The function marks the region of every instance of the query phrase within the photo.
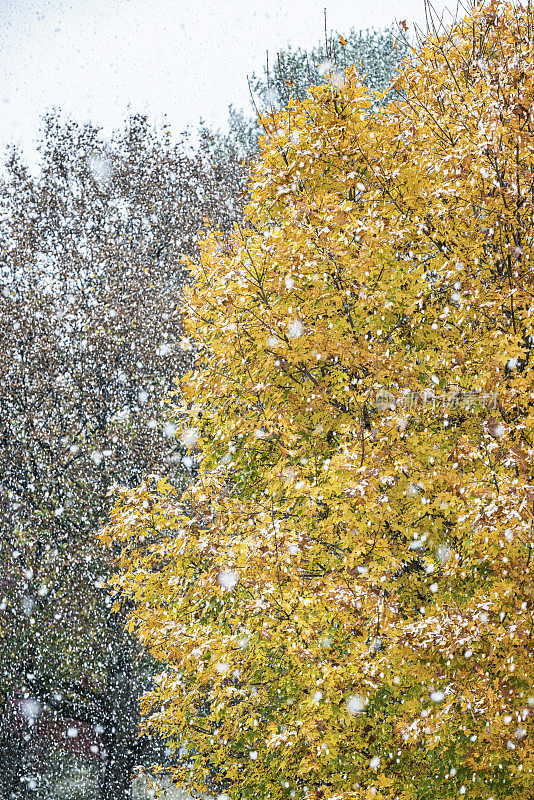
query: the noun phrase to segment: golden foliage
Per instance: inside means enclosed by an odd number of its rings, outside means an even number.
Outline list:
[[[187,741],[192,761],[177,763],[176,778],[201,790],[215,783],[237,797],[364,798],[532,797],[532,632],[534,623],[530,565],[532,547],[534,396],[530,358],[533,344],[534,61],[532,12],[512,4],[485,5],[413,54],[397,81],[398,101],[378,110],[350,68],[343,86],[313,88],[308,99],[264,120],[266,135],[252,179],[247,225],[225,241],[215,234],[206,239],[186,302],[188,332],[198,349],[197,369],[181,384],[182,406],[176,411],[184,444],[197,448],[200,470],[197,482],[180,498],[167,483],[122,492],[104,536],[123,543],[122,571],[116,583],[136,603],[130,624],[167,668],[144,703],[150,724],[176,744]]]

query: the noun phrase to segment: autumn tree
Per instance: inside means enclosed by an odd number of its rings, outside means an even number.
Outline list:
[[[103,539],[124,547],[117,588],[135,603],[129,624],[165,667],[143,704],[148,727],[163,734],[176,749],[175,780],[202,792],[216,769],[216,787],[231,797],[438,800],[449,798],[531,798],[534,794],[532,737],[534,604],[532,596],[534,409],[533,372],[534,16],[530,6],[494,2],[480,6],[446,31],[432,33],[410,57],[394,85],[398,97],[380,109],[353,67],[346,70],[343,85],[324,84],[263,122],[268,129],[251,180],[246,224],[228,238],[214,233],[201,243],[202,256],[185,296],[186,348],[196,341],[196,368],[181,381],[175,414],[182,441],[199,461],[199,477],[185,492],[164,481],[121,490]]]
[[[196,254],[198,234],[208,216],[226,228],[238,216],[239,162],[214,163],[207,134],[194,150],[187,141],[173,142],[168,131],[156,132],[142,116],[131,117],[124,131],[105,143],[96,127],[64,123],[54,114],[43,120],[40,172],[32,176],[16,150],[9,156],[0,190],[0,385],[0,554],[2,566],[0,601],[1,773],[2,797],[19,797],[28,781],[37,779],[31,766],[33,729],[29,723],[24,739],[14,735],[11,719],[13,704],[28,698],[35,715],[58,714],[94,728],[99,760],[103,760],[102,800],[117,800],[129,792],[132,766],[143,758],[145,742],[138,741],[138,697],[151,675],[137,643],[125,634],[121,618],[112,613],[106,584],[110,561],[94,541],[108,507],[107,490],[115,482],[135,487],[146,474],[169,469],[179,483],[191,466],[166,416],[164,398],[176,375],[188,369],[188,354],[176,347],[180,332],[179,295],[188,274],[179,257]]]

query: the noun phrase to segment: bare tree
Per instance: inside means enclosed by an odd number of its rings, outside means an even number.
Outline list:
[[[193,149],[185,138],[175,145],[166,130],[157,133],[142,116],[131,117],[125,130],[106,144],[96,128],[61,122],[56,114],[44,119],[40,175],[32,177],[15,150],[8,159],[6,177],[0,188],[0,551],[3,577],[0,581],[0,664],[3,716],[0,761],[4,798],[21,798],[29,781],[38,782],[30,755],[36,739],[34,720],[19,734],[9,722],[14,702],[30,699],[41,714],[56,714],[92,727],[102,763],[101,796],[105,800],[128,796],[133,765],[143,758],[138,737],[137,697],[149,676],[147,664],[123,628],[124,614],[113,614],[106,582],[110,564],[94,538],[107,510],[107,492],[113,483],[133,486],[150,473],[171,469],[178,480],[191,468],[166,419],[164,398],[188,364],[188,353],[180,348],[180,288],[187,279],[180,256],[196,254],[197,236],[208,218],[226,230],[238,216],[244,174],[238,160],[215,158],[207,132]]]

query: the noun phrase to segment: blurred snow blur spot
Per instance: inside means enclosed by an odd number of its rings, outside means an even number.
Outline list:
[[[293,339],[301,336],[303,332],[303,328],[302,324],[299,320],[295,320],[290,323],[288,327],[288,336]]]
[[[225,588],[230,589],[234,588],[238,581],[239,577],[237,572],[233,570],[225,570],[218,574],[217,580],[220,586]]]
[[[346,702],[346,708],[349,713],[354,715],[363,712],[368,701],[364,696],[357,694],[349,696]]]
[[[20,709],[23,716],[28,723],[28,724],[32,725],[42,712],[42,706],[40,702],[33,698],[26,698],[20,704]]]
[[[87,160],[87,166],[94,180],[99,184],[103,184],[107,182],[111,176],[112,172],[112,163],[110,158],[103,154],[92,154]]]
[[[180,437],[180,439],[183,445],[188,448],[194,448],[198,442],[199,437],[198,432],[195,428],[190,428],[183,431]]]

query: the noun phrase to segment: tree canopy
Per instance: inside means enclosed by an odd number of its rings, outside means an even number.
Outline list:
[[[214,231],[201,245],[201,258],[185,296],[186,347],[196,344],[195,369],[181,381],[175,413],[182,443],[197,454],[199,478],[184,493],[164,481],[122,490],[102,539],[121,543],[123,550],[118,589],[135,601],[130,626],[166,667],[143,703],[149,724],[176,747],[176,780],[200,791],[214,785],[231,797],[300,798],[531,798],[534,791],[532,733],[532,570],[534,397],[531,358],[533,343],[534,57],[531,8],[491,1],[412,52],[395,84],[396,98],[380,109],[354,67],[346,69],[343,80],[313,88],[307,97],[263,118],[267,131],[251,179],[246,223],[227,238]]]

